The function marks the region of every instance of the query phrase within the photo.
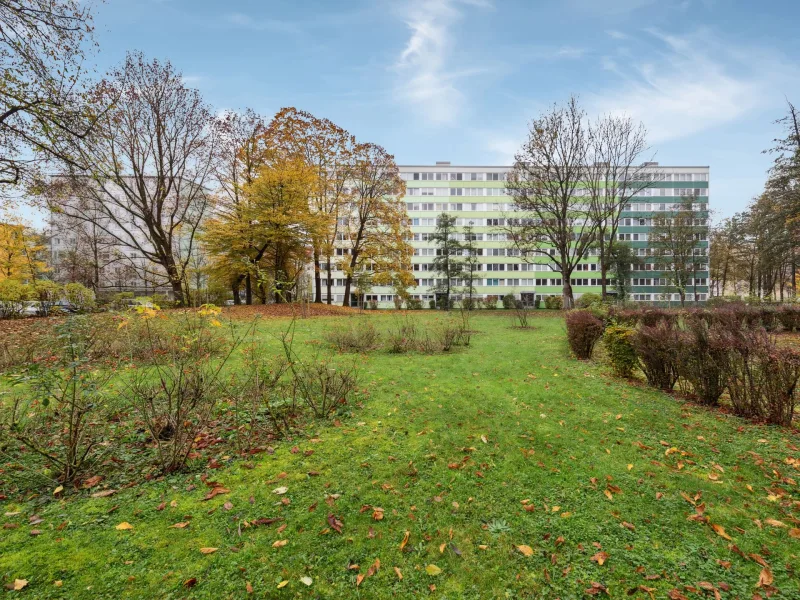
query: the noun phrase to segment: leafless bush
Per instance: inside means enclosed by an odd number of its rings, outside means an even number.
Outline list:
[[[123,384],[121,394],[144,422],[157,451],[159,467],[165,473],[181,470],[185,466],[197,436],[206,426],[223,391],[220,379],[221,372],[233,352],[240,344],[247,333],[236,334],[232,326],[227,329],[227,338],[218,332],[223,326],[216,318],[220,309],[205,306],[201,311],[192,314],[186,313],[174,323],[175,331],[165,333],[150,324],[158,318],[157,311],[147,310],[142,312],[139,321],[143,321],[144,343],[151,346],[153,363],[133,370]],[[218,359],[215,354],[223,351]]]
[[[309,359],[303,359],[293,349],[294,321],[281,337],[282,346],[291,376],[291,397],[303,403],[318,418],[329,418],[338,406],[346,404],[349,396],[357,390],[358,376],[356,364],[344,365],[335,363],[329,358],[317,353]]]
[[[640,366],[650,385],[667,391],[672,390],[678,378],[678,366],[679,338],[677,330],[666,321],[658,320],[654,326],[642,325],[632,339],[633,346],[638,357]]]
[[[515,326],[523,329],[527,329],[530,327],[529,323],[530,307],[521,301],[516,301],[513,306],[514,316],[511,322],[514,322]]]
[[[372,322],[367,318],[359,318],[356,325],[350,328],[336,326],[325,334],[325,339],[341,352],[366,352],[377,348],[380,341],[380,334]]]
[[[85,316],[69,318],[65,323],[56,327],[54,341],[54,360],[34,365],[18,381],[28,385],[26,393],[13,399],[10,414],[2,429],[3,436],[15,440],[46,460],[64,484],[71,483],[105,454],[101,444],[104,440],[103,412],[108,394],[107,385],[111,375],[89,367],[89,359],[94,341],[94,330]]]
[[[389,328],[388,337],[388,350],[392,353],[405,353],[414,350],[418,345],[419,332],[415,320],[406,314],[401,317],[396,317],[393,325]]]

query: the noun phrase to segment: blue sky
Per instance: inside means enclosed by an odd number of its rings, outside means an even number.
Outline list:
[[[121,61],[127,49],[140,49],[148,56],[171,60],[217,110],[251,107],[269,117],[282,106],[295,106],[329,118],[364,140],[383,144],[401,163],[424,164],[446,159],[456,164],[507,164],[525,134],[527,122],[542,109],[577,92],[589,113],[627,112],[647,124],[654,158],[664,164],[712,166],[712,202],[720,218],[742,209],[762,187],[770,159],[760,153],[780,131],[772,122],[783,114],[786,96],[800,104],[800,37],[796,33],[800,4],[795,0],[390,0],[110,0],[97,7],[98,65],[101,72]]]

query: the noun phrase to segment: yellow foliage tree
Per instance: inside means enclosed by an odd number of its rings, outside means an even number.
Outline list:
[[[0,280],[10,279],[28,283],[35,281],[48,270],[46,263],[42,260],[41,256],[45,249],[40,236],[30,228],[18,223],[0,223]]]
[[[258,289],[263,302],[271,294],[276,302],[292,300],[305,266],[310,262],[314,239],[327,225],[327,217],[313,210],[309,203],[309,193],[316,185],[316,172],[301,159],[293,157],[280,157],[259,168],[253,181],[244,185],[242,189],[243,200],[235,213],[222,214],[207,221],[202,239],[213,258],[213,269],[244,268],[258,281]]]

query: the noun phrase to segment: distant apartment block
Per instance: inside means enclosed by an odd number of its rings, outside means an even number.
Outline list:
[[[432,166],[416,165],[400,166],[401,176],[407,184],[406,203],[414,250],[413,266],[417,286],[410,290],[412,297],[423,301],[426,306],[434,299],[437,275],[431,268],[437,249],[429,240],[436,227],[437,216],[443,212],[455,215],[458,228],[472,224],[477,240],[479,271],[475,286],[478,297],[511,295],[528,300],[562,293],[562,278],[545,256],[522,257],[509,241],[502,229],[513,208],[513,199],[506,193],[505,180],[510,167],[486,166],[453,166],[448,163],[438,163]],[[691,197],[696,216],[708,225],[709,167],[662,166],[650,162],[648,169],[656,180],[636,195],[624,209],[617,239],[628,242],[640,259],[627,286],[630,300],[641,302],[678,302],[679,294],[670,291],[669,283],[653,255],[649,240],[654,218],[672,210],[674,204]],[[573,291],[576,297],[588,292],[601,293],[601,284],[597,253],[592,250],[572,276]],[[697,243],[696,253],[707,258],[701,262],[688,290],[686,301],[706,301],[708,294],[708,238],[706,232]],[[394,296],[391,288],[375,287],[365,297],[365,301],[375,301],[382,307],[393,306]],[[332,302],[341,303],[344,298],[344,273],[336,272],[333,279]],[[337,250],[338,254],[347,254],[346,244]]]

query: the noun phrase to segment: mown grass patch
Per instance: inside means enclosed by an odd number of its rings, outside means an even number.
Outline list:
[[[130,480],[133,485],[105,498],[90,498],[109,482],[58,499],[49,494],[0,501],[3,528],[0,537],[0,573],[5,584],[21,578],[29,581],[22,593],[39,598],[212,598],[241,597],[296,598],[385,598],[424,595],[436,598],[572,598],[592,595],[641,598],[713,595],[709,585],[726,598],[761,596],[792,598],[798,596],[797,479],[800,465],[796,434],[788,429],[765,427],[677,401],[655,390],[613,378],[605,366],[570,358],[561,317],[537,317],[534,331],[514,329],[495,316],[477,314],[470,323],[475,333],[469,347],[442,354],[371,352],[358,355],[361,397],[332,421],[304,420],[291,438],[273,442],[271,450],[246,459],[234,457],[224,445],[208,447],[203,458],[218,467],[161,478]],[[359,316],[297,320],[294,347],[310,354],[325,342],[326,331],[351,326]],[[279,352],[284,321],[265,321],[259,329],[266,351]],[[433,327],[438,314],[412,313],[420,328]],[[388,329],[395,314],[368,317],[380,328]],[[215,487],[227,490],[205,501]],[[132,530],[115,529],[125,521]]]

